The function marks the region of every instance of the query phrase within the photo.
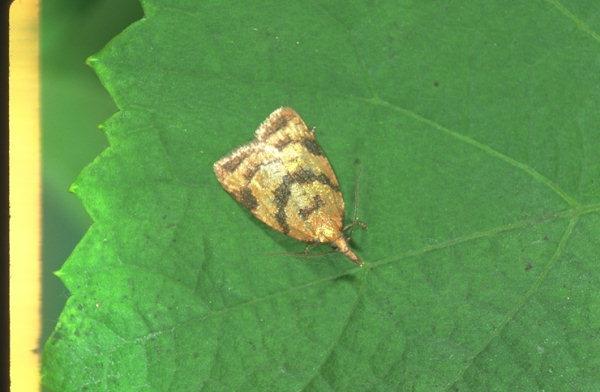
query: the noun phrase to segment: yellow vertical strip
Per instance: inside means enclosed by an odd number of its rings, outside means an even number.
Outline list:
[[[34,392],[40,390],[40,361],[39,357],[41,281],[41,192],[40,161],[40,100],[39,65],[39,0],[15,0],[10,7],[9,26],[9,142],[10,254],[10,360],[11,392]]]

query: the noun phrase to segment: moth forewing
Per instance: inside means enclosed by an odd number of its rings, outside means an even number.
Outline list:
[[[330,243],[353,262],[362,267],[362,261],[352,252],[342,231],[344,211],[344,203],[337,178],[330,164],[316,140],[315,135],[293,109],[284,107],[276,110],[262,123],[255,133],[255,140],[246,145],[240,147],[214,164],[215,174],[225,190],[259,219],[274,229],[302,241],[309,242]]]

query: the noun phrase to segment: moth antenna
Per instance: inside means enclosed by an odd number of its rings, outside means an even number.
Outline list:
[[[363,222],[358,219],[359,200],[360,184],[360,178],[362,174],[362,165],[360,160],[357,157],[354,162],[355,168],[355,173],[354,196],[354,203],[352,215],[351,222],[343,227],[342,231],[344,232],[349,231],[348,236],[348,240],[351,235],[354,228],[358,226],[362,229],[367,229],[367,223]]]
[[[356,168],[355,173],[354,199],[354,205],[352,219],[353,222],[358,221],[359,194],[360,188],[360,177],[362,173],[362,168],[360,160],[357,158],[354,163]]]

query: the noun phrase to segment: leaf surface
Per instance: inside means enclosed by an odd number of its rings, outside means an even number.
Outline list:
[[[143,3],[146,17],[128,28],[89,61],[121,110],[103,126],[111,144],[72,185],[95,222],[59,273],[72,295],[44,352],[44,383],[50,390],[297,391],[595,390],[599,388],[600,346],[596,345],[600,323],[599,269],[600,235],[600,89],[600,7],[592,2],[537,1],[511,5],[498,1],[464,4],[397,1],[317,2],[267,2],[234,6],[209,2],[148,0]],[[291,105],[313,127],[340,180],[350,218],[354,206],[370,227],[352,238],[367,267],[358,269],[338,254],[295,257],[305,247],[257,222],[222,190],[212,172],[212,162],[253,137],[253,130],[274,108]]]

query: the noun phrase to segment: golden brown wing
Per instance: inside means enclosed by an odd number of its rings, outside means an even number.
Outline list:
[[[316,140],[315,133],[308,128],[297,112],[290,108],[282,107],[272,112],[256,131],[256,139],[272,146],[288,157],[286,161],[289,170],[292,171],[294,164],[300,165],[301,161],[303,167],[318,167],[321,171],[325,173],[330,180],[335,186],[339,186],[336,176],[330,164]]]
[[[323,154],[315,139],[314,133],[308,129],[303,121],[295,111],[289,108],[280,108],[272,113],[256,132],[256,140],[238,149],[215,163],[214,168],[218,179],[227,191],[258,218],[275,229],[303,241],[332,242],[341,236],[344,206],[337,179],[327,159]]]

